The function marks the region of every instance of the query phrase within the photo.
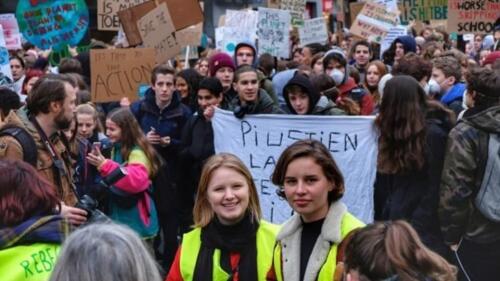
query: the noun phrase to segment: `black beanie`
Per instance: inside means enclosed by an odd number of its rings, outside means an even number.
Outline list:
[[[199,85],[199,90],[204,89],[208,90],[211,94],[217,97],[221,96],[223,91],[223,87],[221,83],[218,78],[212,77],[207,77],[202,80]]]

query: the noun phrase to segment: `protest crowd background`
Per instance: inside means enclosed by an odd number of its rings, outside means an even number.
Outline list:
[[[0,281],[134,280],[139,281],[224,280],[449,281],[500,281],[500,1],[293,0],[243,1],[153,0],[17,0],[0,3]]]

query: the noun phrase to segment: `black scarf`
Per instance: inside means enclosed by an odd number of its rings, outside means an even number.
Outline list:
[[[241,255],[237,269],[240,281],[257,281],[257,261],[256,234],[258,227],[258,222],[252,222],[251,215],[247,214],[241,221],[234,225],[222,225],[216,217],[213,221],[201,230],[201,248],[197,259],[193,281],[211,281],[213,268],[213,255],[215,249],[219,249],[221,253],[220,265],[230,276],[229,280],[233,280],[233,272],[231,268],[230,257],[230,252],[237,252]]]

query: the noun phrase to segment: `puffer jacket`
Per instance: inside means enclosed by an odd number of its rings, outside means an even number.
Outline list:
[[[500,240],[500,224],[489,220],[478,211],[474,204],[475,197],[479,190],[487,161],[488,145],[490,133],[500,134],[500,105],[485,109],[475,108],[467,110],[463,118],[449,134],[445,160],[441,180],[439,211],[439,216],[445,241],[449,245],[457,244],[462,237],[477,243],[492,243]]]

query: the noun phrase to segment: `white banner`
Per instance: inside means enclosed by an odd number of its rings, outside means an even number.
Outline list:
[[[300,45],[303,46],[313,43],[319,43],[323,44],[327,42],[328,38],[328,34],[325,21],[323,17],[319,17],[309,20],[305,20],[303,26],[298,28],[300,40]]]
[[[258,50],[259,56],[264,53],[268,53],[274,56],[284,58],[289,58],[290,54],[290,46],[289,35],[291,16],[289,11],[264,8],[259,8],[258,13],[258,26],[257,33],[259,40],[259,46]]]
[[[289,145],[300,139],[316,139],[321,141],[331,152],[344,177],[346,187],[346,191],[342,200],[348,207],[349,211],[366,223],[373,222],[373,187],[376,175],[377,141],[373,125],[374,117],[311,116],[283,115],[248,115],[243,119],[238,119],[230,112],[217,109],[212,122],[214,133],[214,144],[216,152],[229,152],[235,154],[245,163],[252,173],[259,195],[264,218],[272,222],[281,223],[291,216],[292,211],[287,202],[276,195],[276,187],[271,183],[270,178],[281,153]]]

